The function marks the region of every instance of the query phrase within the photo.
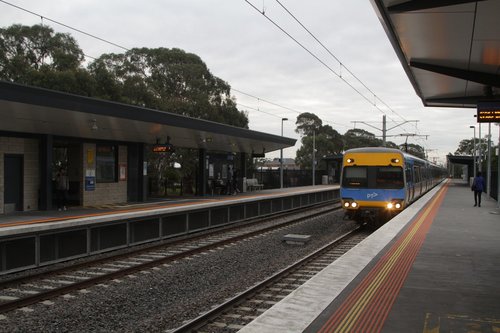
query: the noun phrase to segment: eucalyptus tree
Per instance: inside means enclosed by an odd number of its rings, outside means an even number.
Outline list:
[[[302,169],[311,169],[312,167],[313,145],[316,149],[315,158],[318,163],[318,169],[325,169],[325,163],[322,158],[340,154],[343,149],[342,135],[339,133],[329,125],[324,125],[321,119],[316,115],[312,113],[302,113],[297,118],[296,123],[297,127],[295,131],[301,135],[302,146],[296,151],[296,164],[300,165]]]
[[[83,66],[84,54],[75,39],[71,35],[63,33],[55,33],[53,29],[44,25],[27,26],[16,24],[6,28],[0,28],[0,79],[21,84],[31,85],[84,95],[92,95],[93,81],[87,70]]]

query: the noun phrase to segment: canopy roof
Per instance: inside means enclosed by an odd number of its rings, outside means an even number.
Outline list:
[[[393,0],[371,0],[379,18],[416,92],[426,106],[455,107],[464,107],[475,108],[478,101],[493,100],[500,100],[500,1],[496,0],[471,1],[465,0],[413,0],[409,1]]]
[[[16,132],[38,134],[130,142],[138,142],[151,144],[164,143],[170,138],[170,143],[177,147],[205,149],[212,151],[241,152],[261,154],[293,146],[297,140],[279,136],[188,117],[162,111],[95,99],[38,88],[19,85],[0,81],[0,131]]]

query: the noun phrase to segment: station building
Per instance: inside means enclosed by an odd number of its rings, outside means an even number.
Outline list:
[[[56,169],[64,162],[69,180],[69,200],[77,206],[87,206],[129,202],[147,201],[148,171],[147,151],[152,144],[170,144],[176,147],[197,149],[198,154],[192,158],[198,160],[196,187],[198,195],[209,194],[208,181],[215,177],[214,165],[223,171],[237,159],[241,165],[233,166],[241,170],[240,177],[244,177],[246,155],[262,156],[266,153],[295,145],[296,140],[288,138],[146,108],[96,99],[6,82],[0,82],[0,214],[18,211],[49,210],[53,207],[54,188],[53,181]]]

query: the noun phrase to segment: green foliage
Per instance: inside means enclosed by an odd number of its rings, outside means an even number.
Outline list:
[[[470,139],[464,139],[460,141],[459,146],[455,152],[455,155],[472,155],[472,153],[474,145],[474,139],[472,138]]]
[[[246,114],[238,110],[235,103],[230,97],[230,86],[224,81],[212,75],[206,65],[198,56],[179,49],[158,48],[154,49],[142,48],[129,50],[123,54],[107,54],[103,55],[89,66],[89,70],[97,82],[98,92],[101,98],[117,97],[122,102],[152,108],[240,127],[248,128],[248,119]],[[169,163],[163,162],[164,156],[156,154],[150,156],[149,161],[154,166],[155,174],[160,179],[172,163],[176,162],[182,164],[183,183],[186,187],[185,194],[192,186],[188,183],[195,178],[196,172],[197,159],[191,156],[198,156],[196,151],[185,149],[178,147],[173,155],[169,157]]]
[[[374,134],[362,129],[349,129],[343,136],[328,125],[323,126],[320,118],[313,114],[309,113],[302,113],[297,118],[297,125],[296,132],[302,134],[302,146],[297,150],[296,157],[296,164],[300,165],[302,169],[312,169],[313,134],[315,134],[315,142],[316,152],[315,157],[318,169],[325,169],[325,163],[322,159],[325,157],[339,155],[344,151],[350,149],[364,147],[379,147],[383,146],[383,141],[377,138]],[[425,158],[425,152],[424,148],[418,145],[414,144],[403,145],[399,146],[389,140],[385,145],[386,147],[404,150],[407,148],[409,153],[419,157]]]
[[[91,78],[81,66],[84,56],[76,41],[69,34],[55,33],[50,27],[39,25],[30,26],[14,25],[4,29],[0,29],[0,78],[4,80],[29,85],[33,85],[88,95],[91,84]]]
[[[401,144],[399,147],[399,149],[417,157],[424,159],[426,158],[425,154],[425,150],[422,146],[414,144],[408,144],[404,143],[406,144]]]
[[[297,118],[296,123],[297,127],[295,132],[303,136],[312,136],[314,131],[315,132],[319,133],[322,126],[322,121],[319,117],[314,114],[310,113],[301,113]]]
[[[367,131],[360,129],[350,129],[344,134],[344,138],[345,150],[362,147],[375,147],[382,146],[382,140],[378,139],[375,135]]]
[[[236,103],[230,97],[230,85],[212,74],[204,63],[197,55],[185,52],[179,49],[156,48],[158,49],[139,48],[130,50],[123,54],[106,54],[101,56],[89,66],[89,70],[98,83],[98,95],[103,98],[119,98],[121,102],[157,109],[202,119],[228,124],[239,127],[248,128],[248,120],[247,115],[236,108]]]
[[[459,146],[455,152],[455,155],[470,155],[470,156],[474,154],[474,146],[475,144],[477,150],[481,150],[482,152],[486,152],[488,146],[487,139],[483,138],[480,141],[479,138],[476,138],[474,143],[474,138],[470,138],[472,139],[464,139],[460,141]]]
[[[229,84],[212,74],[204,62],[196,55],[179,49],[155,48],[135,48],[122,54],[104,54],[90,64],[87,68],[83,67],[84,54],[73,37],[68,34],[55,33],[52,28],[42,25],[26,26],[15,25],[0,30],[0,79],[21,84],[30,85],[140,106],[231,125],[248,129],[248,117],[246,113],[237,109],[235,101],[231,98]],[[197,160],[197,152],[178,147],[175,154],[169,156],[151,155],[149,161],[158,182],[173,176],[171,168],[174,162],[181,163],[183,176],[187,180],[194,180]]]
[[[325,163],[321,158],[328,156],[336,155],[342,152],[343,146],[342,136],[329,125],[323,126],[321,119],[314,114],[310,113],[303,113],[298,116],[296,121],[297,127],[296,132],[301,134],[302,138],[302,146],[296,151],[296,164],[300,165],[302,169],[312,169],[312,162],[313,140],[316,151],[315,154],[315,158],[318,164],[318,168],[325,168]]]

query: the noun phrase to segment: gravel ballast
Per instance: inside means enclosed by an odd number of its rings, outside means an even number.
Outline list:
[[[244,241],[194,257],[180,260],[167,267],[162,266],[119,279],[102,285],[94,286],[84,291],[76,292],[70,297],[62,297],[52,300],[53,304],[48,305],[40,303],[23,310],[18,310],[4,314],[5,318],[0,318],[0,332],[163,332],[181,325],[184,321],[192,319],[216,305],[232,297],[321,247],[355,226],[353,221],[342,220],[343,212],[335,212],[322,217],[315,218],[303,223]],[[283,236],[290,233],[311,235],[311,240],[303,245],[290,245],[282,241]]]

